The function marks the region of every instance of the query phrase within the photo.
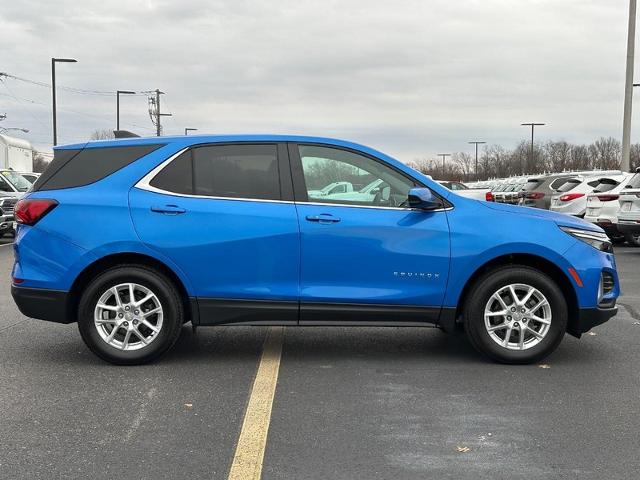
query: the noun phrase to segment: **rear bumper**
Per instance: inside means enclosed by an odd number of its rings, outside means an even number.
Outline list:
[[[12,296],[21,313],[28,317],[59,323],[69,324],[75,321],[75,318],[70,318],[68,310],[68,292],[48,289],[29,288],[12,285],[11,290]]]
[[[584,308],[579,310],[577,317],[574,322],[571,322],[568,328],[568,333],[579,338],[582,334],[587,332],[596,326],[606,322],[611,318],[617,314],[618,309],[615,305],[605,308],[596,307],[594,308]]]
[[[619,219],[617,227],[620,232],[624,234],[636,234],[640,233],[640,223],[633,222],[629,221],[629,223],[621,219]]]

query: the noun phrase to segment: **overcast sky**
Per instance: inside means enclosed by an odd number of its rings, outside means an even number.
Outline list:
[[[162,89],[164,110],[174,115],[164,119],[165,134],[180,134],[185,127],[197,127],[200,133],[289,133],[332,136],[366,143],[404,161],[470,148],[466,141],[479,139],[512,147],[530,134],[520,122],[546,122],[536,138],[589,142],[602,135],[621,138],[628,0],[418,0],[414,1],[346,0],[140,0],[5,0],[0,11],[0,71],[40,82],[50,83],[50,56],[76,58],[79,63],[58,65],[57,85],[100,91]],[[29,128],[27,138],[40,148],[51,148],[50,89],[8,78],[0,87],[0,113],[8,114],[1,126]],[[86,140],[94,129],[115,127],[115,96],[81,94],[58,90],[59,144]],[[155,132],[148,116],[146,96],[121,97],[121,126],[147,136]],[[640,104],[636,106],[633,140],[640,141]]]

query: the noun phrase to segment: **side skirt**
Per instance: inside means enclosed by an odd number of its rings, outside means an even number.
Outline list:
[[[450,310],[437,307],[340,303],[278,301],[198,298],[196,302],[192,299],[192,306],[197,305],[199,325],[285,325],[318,326],[432,326],[445,322],[441,326],[448,331],[452,318]]]

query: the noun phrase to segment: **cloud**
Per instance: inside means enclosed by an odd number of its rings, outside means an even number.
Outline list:
[[[58,84],[77,88],[114,91],[118,89],[148,90],[159,88],[167,93],[162,102],[174,116],[164,119],[165,133],[181,133],[186,126],[198,128],[200,132],[250,132],[299,133],[338,136],[366,143],[405,160],[469,148],[466,142],[476,138],[509,146],[528,136],[520,122],[546,121],[538,137],[588,142],[601,135],[621,136],[627,9],[625,2],[556,0],[507,1],[381,0],[319,1],[199,1],[33,1],[9,2],[0,12],[0,31],[9,39],[0,53],[0,64],[10,73],[48,83],[50,56],[76,57],[79,63],[58,67]],[[31,141],[45,148],[50,140],[50,93],[47,88],[6,80],[11,92],[0,85],[0,103],[8,115],[5,125],[29,128]],[[85,140],[94,129],[112,127],[115,122],[115,98],[59,92],[59,137],[61,143]],[[152,135],[145,97],[122,97],[122,122],[128,129]],[[12,95],[37,102],[15,101]]]

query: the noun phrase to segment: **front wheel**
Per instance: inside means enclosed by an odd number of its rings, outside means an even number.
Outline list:
[[[517,364],[533,363],[547,356],[558,346],[564,335],[567,324],[567,306],[563,294],[555,282],[545,274],[535,269],[523,266],[508,266],[485,274],[478,280],[470,293],[464,306],[464,323],[470,341],[477,350],[494,360],[502,363]]]
[[[88,285],[80,300],[78,314],[78,325],[82,338],[92,352],[104,360],[115,364],[126,365],[142,364],[154,360],[168,350],[175,342],[179,336],[184,316],[181,300],[173,284],[155,270],[143,266],[131,265],[124,265],[110,269],[99,275]]]

